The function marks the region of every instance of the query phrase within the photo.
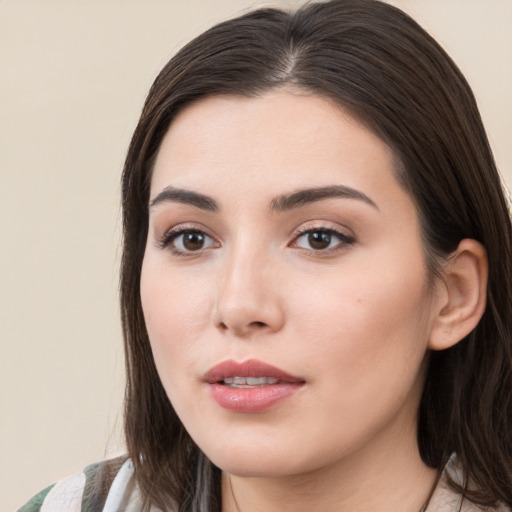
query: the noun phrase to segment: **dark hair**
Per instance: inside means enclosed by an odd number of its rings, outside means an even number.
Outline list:
[[[205,96],[222,94],[255,97],[273,88],[289,86],[334,100],[380,136],[394,151],[400,180],[414,199],[420,216],[427,258],[431,271],[466,238],[476,239],[486,247],[489,264],[487,306],[479,325],[467,338],[450,349],[431,353],[419,414],[418,443],[423,462],[441,471],[452,453],[457,453],[467,479],[459,490],[477,504],[491,505],[499,501],[512,506],[512,348],[512,261],[510,217],[499,178],[473,94],[460,71],[443,50],[415,21],[398,9],[376,0],[337,0],[309,4],[292,13],[265,8],[217,25],[187,44],[162,70],[151,88],[128,151],[122,181],[124,241],[121,275],[121,302],[126,354],[127,383],[125,409],[125,429],[128,453],[134,463],[137,479],[146,501],[165,509],[172,500],[180,510],[220,511],[220,471],[200,451],[185,430],[168,399],[156,371],[142,312],[139,285],[148,227],[148,202],[152,168],[159,146],[174,117],[185,106]],[[475,486],[466,489],[468,478]]]

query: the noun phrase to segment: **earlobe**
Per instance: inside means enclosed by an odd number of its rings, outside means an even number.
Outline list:
[[[464,338],[476,327],[482,316],[485,309],[488,272],[488,264],[486,251],[482,244],[472,239],[463,239],[457,249],[450,257],[444,269],[443,280],[439,282],[439,288],[436,300],[436,309],[429,341],[429,349],[434,350],[442,350],[452,347]]]

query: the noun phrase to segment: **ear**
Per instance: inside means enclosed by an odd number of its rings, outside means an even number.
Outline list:
[[[457,249],[449,258],[444,270],[443,279],[439,280],[435,302],[436,306],[428,347],[433,350],[442,350],[452,347],[464,338],[476,327],[482,316],[486,305],[486,298],[488,271],[487,253],[482,244],[472,239],[463,239]]]

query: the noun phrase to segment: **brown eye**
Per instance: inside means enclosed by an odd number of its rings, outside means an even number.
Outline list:
[[[321,250],[326,249],[330,246],[331,242],[331,234],[326,232],[318,231],[314,232],[310,232],[308,235],[308,242],[311,248],[317,250]]]
[[[198,230],[187,230],[185,229],[172,233],[166,237],[162,244],[163,247],[169,247],[171,251],[177,254],[188,254],[201,251],[216,246],[216,242],[210,236],[203,232]]]
[[[182,243],[184,248],[189,251],[196,251],[202,249],[205,243],[206,236],[200,232],[189,232],[182,235],[183,239]]]
[[[318,228],[304,231],[299,235],[297,237],[293,243],[292,246],[316,252],[326,252],[345,248],[355,242],[353,237],[331,228]]]

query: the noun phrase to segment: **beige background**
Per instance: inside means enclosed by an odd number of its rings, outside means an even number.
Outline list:
[[[120,437],[123,360],[117,308],[117,281],[119,242],[119,176],[126,148],[146,92],[157,72],[177,48],[209,25],[262,2],[239,0],[0,0],[0,410],[0,510],[11,511],[47,484],[120,449]],[[512,184],[512,0],[395,0],[433,34],[454,57],[474,87],[502,174]]]

